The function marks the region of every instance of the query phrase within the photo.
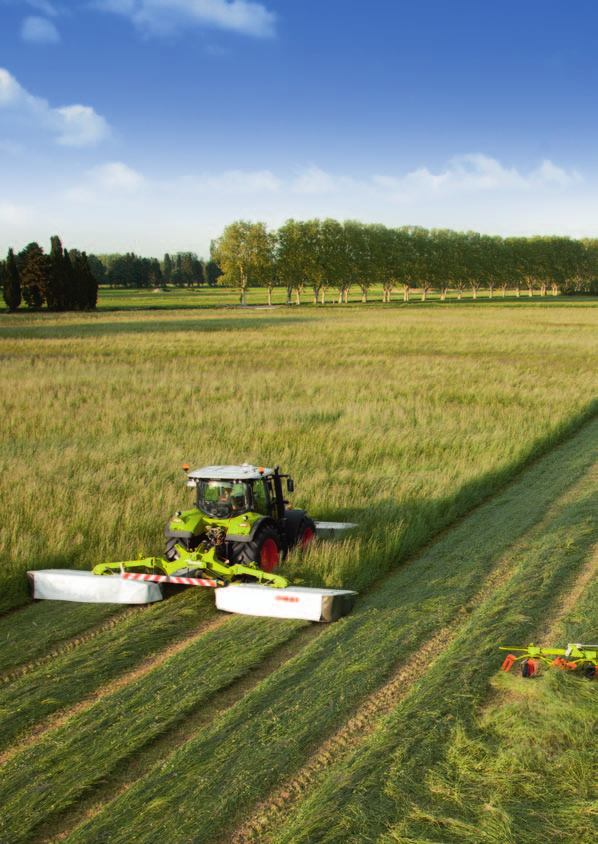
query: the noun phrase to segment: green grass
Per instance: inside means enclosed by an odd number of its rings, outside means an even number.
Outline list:
[[[503,495],[482,507],[442,540],[360,602],[351,616],[329,628],[311,645],[154,770],[68,839],[71,844],[91,844],[98,841],[125,842],[212,842],[232,827],[247,805],[262,799],[296,769],[335,726],[343,723],[354,707],[377,687],[393,665],[416,653],[434,631],[451,622],[483,586],[486,577],[514,540],[523,545],[530,533],[533,540],[506,563],[509,576],[504,586],[475,610],[456,644],[430,670],[406,702],[390,715],[371,741],[371,747],[357,749],[353,759],[341,761],[317,793],[302,806],[280,841],[376,840],[374,834],[395,817],[392,798],[383,799],[392,770],[391,757],[398,757],[396,778],[411,783],[409,795],[422,770],[443,752],[456,717],[476,707],[501,659],[496,635],[524,636],[552,598],[555,588],[575,571],[598,536],[590,521],[597,495],[586,480],[583,501],[564,506],[557,519],[545,516],[549,505],[563,497],[572,481],[582,476],[598,459],[598,422],[580,437],[528,472]],[[547,551],[566,537],[577,543],[574,555],[554,561]],[[515,611],[504,619],[504,606],[514,599],[526,601],[526,618]],[[176,811],[164,815],[164,806],[176,806]],[[377,786],[368,790],[368,782],[375,779]],[[543,588],[533,594],[539,579]]]
[[[49,715],[77,704],[100,686],[105,686],[136,666],[144,659],[155,656],[163,649],[187,636],[216,614],[212,594],[203,590],[194,590],[192,594],[179,594],[162,603],[140,609],[131,615],[122,615],[114,626],[83,642],[58,654],[51,662],[34,667],[10,684],[0,687],[0,750],[4,749]],[[54,607],[59,602],[47,602]]]
[[[475,762],[478,745],[488,750],[479,771],[496,778],[490,757],[507,733],[495,711],[477,718],[500,656],[496,645],[527,640],[587,561],[595,544],[595,485],[583,478],[597,462],[598,430],[596,396],[597,308],[548,300],[544,302],[380,307],[139,311],[2,316],[0,394],[5,412],[0,451],[0,610],[18,610],[0,619],[0,637],[11,649],[0,665],[10,676],[0,692],[5,744],[14,754],[0,770],[1,840],[41,843],[46,825],[64,823],[68,844],[217,841],[287,777],[300,776],[310,754],[378,690],[395,667],[446,627],[457,637],[386,719],[329,773],[305,781],[303,797],[290,818],[263,831],[274,841],[457,841],[462,829],[492,828]],[[322,631],[245,695],[242,679],[305,628],[302,623],[232,617],[197,636],[175,655],[122,681],[126,674],[215,616],[210,592],[189,591],[154,607],[114,614],[114,607],[28,606],[26,569],[76,566],[162,553],[166,519],[189,499],[180,465],[247,461],[280,466],[296,478],[294,501],[316,518],[357,521],[360,529],[341,542],[321,542],[304,555],[292,553],[284,570],[309,582],[358,588],[358,606],[348,618]],[[143,752],[136,782],[99,806],[99,815],[73,829],[67,817]],[[150,749],[188,718],[200,720],[187,742],[152,768]],[[562,620],[564,637],[596,628],[590,600],[583,600]],[[440,789],[457,789],[461,755],[471,778],[463,808],[452,809]],[[200,713],[237,687],[240,699],[203,727]],[[503,793],[496,815],[515,828],[519,804]],[[526,757],[514,754],[508,777],[525,777]],[[546,706],[560,713],[560,690],[547,684]],[[37,726],[60,720],[33,742]],[[448,525],[453,527],[437,544],[425,546]],[[565,749],[582,764],[580,744]]]
[[[478,712],[503,657],[497,646],[527,644],[558,605],[560,595],[567,592],[583,565],[594,556],[598,538],[594,515],[598,501],[594,475],[584,477],[563,501],[527,534],[513,536],[517,542],[501,563],[509,576],[489,594],[441,657],[431,664],[425,676],[379,726],[373,737],[339,768],[334,768],[280,835],[274,836],[275,843],[316,841],[330,844],[350,839],[355,842],[497,842],[537,842],[538,831],[554,829],[556,815],[564,841],[591,841],[578,827],[580,806],[589,807],[588,795],[595,793],[598,771],[587,744],[597,713],[596,691],[576,679],[549,675],[539,680],[528,698],[525,686],[513,704],[498,703],[479,719]],[[593,599],[598,575],[596,568],[586,588],[582,623],[573,628],[566,624],[555,646],[565,646],[573,633],[595,638],[598,616]],[[577,797],[566,777],[569,768],[576,768]],[[499,682],[513,688],[524,680],[498,677]],[[535,499],[525,476],[519,486]],[[562,802],[568,791],[569,806]],[[446,542],[453,547],[452,533]]]
[[[0,821],[0,834],[5,842],[26,841],[33,830],[67,808],[95,783],[109,776],[119,762],[132,757],[137,749],[157,738],[220,690],[247,673],[303,626],[306,622],[232,617],[215,629],[207,631],[190,645],[123,688],[105,696],[49,733],[45,734],[4,765],[0,782],[0,801],[3,811]]]
[[[290,560],[291,570],[319,582],[363,588],[485,497],[596,412],[597,309],[565,308],[556,303],[538,308],[486,309],[480,306],[420,311],[301,311],[129,313],[6,317],[0,345],[5,364],[0,375],[0,391],[6,415],[0,451],[0,524],[2,593],[0,607],[5,610],[27,600],[24,572],[30,568],[80,566],[162,552],[164,524],[189,499],[180,465],[249,461],[270,465],[277,463],[296,477],[295,503],[319,518],[358,521],[361,532],[344,554],[326,545],[303,561]]]

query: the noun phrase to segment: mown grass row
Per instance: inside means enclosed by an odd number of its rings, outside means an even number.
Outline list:
[[[254,462],[281,466],[296,477],[295,504],[307,507],[316,518],[359,521],[360,537],[342,555],[327,545],[290,568],[311,581],[362,589],[496,489],[529,462],[595,414],[597,308],[552,307],[491,310],[468,307],[417,312],[299,311],[142,314],[34,315],[27,319],[7,316],[0,347],[5,362],[0,374],[0,389],[5,415],[0,454],[1,611],[27,601],[26,569],[80,566],[162,552],[164,522],[189,499],[180,467],[185,460],[192,464]]]
[[[188,594],[178,594],[165,602],[146,607],[130,615],[124,615],[115,626],[38,666],[0,688],[0,750],[4,750],[50,715],[70,708],[99,688],[117,679],[124,673],[130,671],[144,659],[157,657],[162,650],[188,636],[216,614],[211,593],[197,589]]]
[[[598,771],[588,745],[596,715],[596,688],[576,679],[549,675],[511,705],[503,699],[480,718],[478,713],[504,655],[497,646],[527,644],[558,605],[561,593],[571,588],[583,565],[596,553],[598,538],[595,517],[598,494],[592,476],[577,483],[578,499],[567,502],[527,536],[520,537],[509,557],[510,576],[474,613],[449,647],[364,745],[340,767],[336,766],[280,832],[268,838],[274,844],[310,842],[374,842],[488,842],[520,844],[553,834],[565,841],[590,842]],[[563,624],[564,639],[554,645],[565,646],[570,635],[595,638],[598,616],[593,598],[598,578],[597,565],[582,606],[575,607],[576,625]],[[511,686],[525,681],[502,677],[498,680]],[[576,789],[569,780],[574,775]]]
[[[505,492],[480,508],[444,538],[362,600],[351,616],[331,627],[301,653],[146,776],[92,820],[69,835],[69,844],[90,844],[98,842],[213,842],[239,821],[250,807],[300,768],[306,757],[367,695],[372,694],[391,669],[426,642],[427,637],[458,616],[514,541],[520,540],[544,517],[549,506],[597,460],[598,422],[531,469]],[[524,552],[505,557],[505,585],[473,612],[457,644],[431,668],[425,679],[386,721],[366,749],[360,748],[348,765],[345,759],[284,834],[287,840],[304,841],[350,839],[357,841],[387,827],[395,818],[396,793],[389,796],[384,773],[394,759],[402,793],[413,795],[422,770],[440,756],[456,718],[473,711],[500,659],[496,638],[525,637],[562,583],[575,574],[590,544],[585,518],[596,502],[588,496],[581,509],[575,505],[562,512],[534,561]],[[552,561],[553,543],[562,541],[565,532],[576,544],[575,554]],[[512,602],[525,602],[525,616]],[[481,670],[470,671],[473,658]],[[377,788],[369,792],[369,783],[375,780]],[[402,765],[409,772],[401,780]],[[583,515],[583,528],[575,525]]]
[[[33,831],[69,808],[95,784],[107,779],[118,764],[132,757],[139,748],[149,744],[219,691],[245,675],[297,632],[306,622],[232,617],[214,629],[207,631],[182,651],[175,654],[130,684],[103,697],[9,759],[0,770],[0,805],[4,806],[0,819],[0,840],[7,842],[27,841]]]
[[[125,606],[116,604],[100,604],[96,605],[46,601],[38,603],[33,603],[16,613],[12,613],[0,618],[0,672],[4,674],[15,669],[19,669],[51,654],[69,639],[75,640],[96,627],[100,628],[111,623],[117,623],[118,618],[136,611]]]

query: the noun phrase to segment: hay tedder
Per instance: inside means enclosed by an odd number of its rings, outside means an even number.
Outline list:
[[[350,590],[313,589],[294,586],[273,571],[293,547],[306,548],[315,538],[319,526],[325,534],[340,532],[355,525],[331,523],[315,523],[304,510],[292,508],[284,496],[283,482],[286,478],[286,492],[294,492],[293,479],[279,472],[279,466],[271,469],[244,464],[239,466],[210,466],[190,472],[186,465],[187,485],[196,490],[193,508],[176,512],[167,525],[165,556],[98,564],[91,573],[67,570],[32,571],[28,572],[33,598],[101,602],[147,603],[162,599],[164,585],[216,587],[216,606],[222,609],[248,614],[306,618],[328,621],[344,616],[353,606],[356,594]]]
[[[583,671],[586,678],[592,680],[596,678],[596,669],[598,665],[598,644],[569,643],[567,648],[548,648],[538,647],[531,644],[526,648],[513,648],[503,647],[499,649],[510,651],[500,668],[505,671],[509,672],[514,665],[518,665],[522,678],[530,678],[539,676],[544,666],[550,666],[569,671]]]

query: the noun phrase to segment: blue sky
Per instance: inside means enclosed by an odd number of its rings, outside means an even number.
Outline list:
[[[521,0],[408,3],[398,0],[319,0],[0,0],[0,255],[36,240],[47,250],[51,235],[59,233],[65,245],[96,253],[134,251],[143,256],[190,250],[207,258],[210,241],[235,219],[262,220],[275,229],[289,218],[327,217],[508,235],[555,234],[598,237],[598,3],[594,0]]]

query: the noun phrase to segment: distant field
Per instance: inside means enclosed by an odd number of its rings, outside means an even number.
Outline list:
[[[140,309],[163,310],[200,308],[239,307],[239,295],[235,290],[221,287],[211,288],[203,287],[198,289],[170,288],[163,290],[122,290],[100,287],[98,302],[98,310]],[[531,303],[526,289],[518,298],[513,290],[508,290],[504,298],[501,290],[495,291],[491,300],[487,290],[480,290],[478,294],[477,302],[497,305],[507,303],[525,305]],[[251,288],[247,295],[247,307],[262,307],[268,304],[267,289]],[[439,291],[428,291],[426,298],[428,304],[448,305],[458,304],[456,291],[450,290],[445,302],[441,302]],[[382,306],[382,288],[374,285],[368,292],[368,306]],[[277,287],[272,292],[272,306],[286,306],[287,296],[285,288]],[[348,305],[362,305],[362,291],[356,286],[349,291]],[[392,293],[392,303],[383,306],[387,309],[404,305],[402,289]],[[587,297],[582,299],[559,297],[561,302],[584,304],[597,304],[598,299]],[[301,306],[313,306],[313,292],[307,287],[300,296]],[[412,289],[409,304],[413,306],[421,304],[421,290]],[[330,289],[326,296],[326,307],[337,304],[338,293]],[[541,297],[539,291],[535,291],[532,302],[554,302],[554,297],[550,293],[545,297]],[[461,303],[474,303],[471,290],[464,290],[462,296]],[[296,296],[293,292],[292,305],[296,305]]]
[[[12,844],[84,844],[264,842],[476,842],[535,844],[539,829],[558,830],[564,841],[590,843],[598,777],[587,751],[592,736],[572,725],[593,724],[595,705],[587,684],[565,675],[534,686],[494,674],[502,659],[498,645],[595,640],[598,537],[596,519],[598,306],[538,300],[531,303],[453,303],[447,307],[136,311],[2,316],[0,323],[0,391],[4,415],[0,454],[1,609],[0,640],[5,643],[0,663],[0,840]],[[219,615],[210,593],[194,589],[146,609],[27,602],[26,569],[77,566],[162,552],[165,521],[189,498],[180,465],[245,461],[280,465],[296,477],[294,501],[318,518],[358,521],[357,533],[342,543],[321,542],[303,557],[292,555],[284,570],[309,582],[350,586],[361,593],[353,614],[332,627]],[[530,749],[526,722],[538,739]]]

